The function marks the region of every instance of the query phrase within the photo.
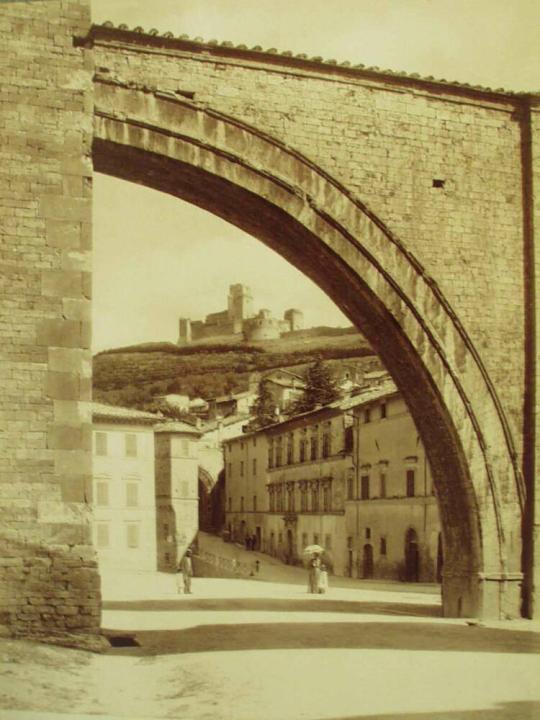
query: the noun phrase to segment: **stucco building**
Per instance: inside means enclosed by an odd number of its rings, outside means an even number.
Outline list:
[[[345,506],[346,544],[346,571],[349,576],[368,578],[397,578],[410,581],[440,582],[443,560],[442,540],[438,509],[430,467],[423,444],[405,403],[392,381],[388,381],[366,393],[364,402],[354,408],[354,460],[355,472],[347,486]]]
[[[351,397],[226,441],[224,445],[225,463],[225,524],[233,539],[243,542],[247,535],[256,535],[258,548],[289,563],[301,562],[303,547],[320,543],[335,574],[364,578],[386,578],[431,582],[440,579],[442,568],[442,542],[437,504],[429,465],[423,445],[403,399],[392,381],[381,377],[375,386]]]
[[[344,573],[344,554],[338,550],[344,545],[344,491],[347,478],[352,471],[352,416],[344,413],[339,402],[224,442],[225,443],[226,495],[226,525],[233,538],[242,542],[247,534],[257,536],[257,547],[290,563],[300,562],[303,547],[314,542],[324,545],[328,551],[328,556],[338,574]]]
[[[193,426],[183,422],[169,422],[155,428],[156,466],[156,522],[158,569],[162,571],[173,571],[189,546],[194,542],[198,531],[198,499],[199,487],[198,442],[201,433]]]
[[[199,477],[198,443],[201,433],[191,425],[181,422],[167,422],[157,415],[132,409],[93,403],[93,533],[101,569],[135,569],[143,571],[173,570],[189,545],[195,540],[198,529]]]
[[[109,569],[120,568],[138,569],[147,571],[156,570],[156,505],[155,494],[154,425],[160,418],[152,413],[93,403],[93,531],[100,567]]]

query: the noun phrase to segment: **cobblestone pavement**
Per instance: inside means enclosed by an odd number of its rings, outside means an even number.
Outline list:
[[[174,577],[165,575],[118,576],[104,579],[105,601],[103,625],[111,635],[135,638],[136,646],[111,648],[110,654],[100,655],[18,641],[0,640],[0,719],[5,720],[30,720],[118,718],[181,718],[185,720],[393,720],[527,720],[540,717],[540,634],[536,625],[521,622],[486,625],[438,617],[440,606],[437,592],[412,592],[405,586],[376,587],[350,581],[334,585],[327,596],[309,596],[304,589],[302,569],[278,568],[271,572],[264,562],[268,580],[195,578],[192,596],[177,595]],[[298,582],[279,582],[280,577],[293,569]]]

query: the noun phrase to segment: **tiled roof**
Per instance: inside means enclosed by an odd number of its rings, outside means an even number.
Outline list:
[[[161,422],[162,418],[160,415],[135,409],[109,405],[103,403],[93,402],[91,405],[93,419],[105,419],[115,421],[122,421],[134,423],[139,422],[146,425]]]
[[[356,395],[345,399],[341,398],[333,402],[306,412],[295,415],[280,421],[226,440],[225,442],[235,441],[240,437],[248,437],[271,430],[275,430],[292,422],[329,410],[346,411],[395,394],[399,392],[394,382],[390,378],[379,385],[367,388]]]
[[[514,92],[499,88],[494,89],[487,87],[443,79],[439,79],[432,76],[422,76],[417,73],[409,73],[360,64],[352,64],[347,61],[339,62],[334,59],[325,59],[319,56],[309,56],[305,54],[296,54],[290,51],[281,51],[275,48],[264,49],[258,45],[249,47],[244,44],[237,44],[227,41],[220,41],[213,39],[207,41],[200,37],[191,38],[185,34],[176,36],[171,32],[160,33],[156,28],[146,31],[140,26],[131,29],[125,24],[120,24],[116,27],[110,20],[98,25],[94,25],[91,30],[95,31],[101,28],[136,34],[162,38],[171,41],[175,40],[196,45],[202,48],[206,47],[210,49],[215,47],[265,56],[279,56],[307,63],[334,67],[361,73],[366,73],[430,84],[444,85],[453,88],[478,92],[510,96],[528,95],[526,93]]]
[[[166,422],[168,421],[160,423],[161,424],[155,428],[155,433],[181,433],[197,435],[201,435],[202,431],[190,424],[182,421],[174,421]]]

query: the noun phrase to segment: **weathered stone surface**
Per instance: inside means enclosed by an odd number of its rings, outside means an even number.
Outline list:
[[[368,336],[399,384],[425,443],[436,482],[445,542],[444,606],[447,614],[517,615],[523,569],[530,601],[533,576],[538,576],[538,515],[535,511],[537,397],[534,393],[539,312],[535,317],[537,263],[534,232],[538,232],[539,141],[538,98],[472,90],[332,66],[287,57],[184,42],[180,50],[172,40],[135,33],[119,42],[113,29],[93,30],[94,50],[73,46],[73,35],[85,35],[89,25],[89,0],[5,4],[0,32],[4,103],[0,104],[2,246],[0,284],[4,355],[0,370],[4,393],[0,409],[7,428],[0,451],[1,479],[14,490],[1,492],[0,522],[5,559],[24,561],[0,566],[0,621],[20,633],[95,632],[99,624],[99,581],[83,508],[89,497],[90,301],[91,198],[92,150],[97,169],[193,201],[257,236],[314,279]],[[105,82],[98,74],[94,138],[92,146],[92,55],[107,72]]]
[[[47,2],[3,3],[0,12],[0,64],[2,68],[2,97],[0,103],[0,233],[0,324],[2,335],[2,359],[0,363],[2,438],[0,446],[1,493],[0,623],[18,636],[55,637],[56,641],[79,646],[100,629],[99,582],[90,535],[90,524],[84,506],[90,466],[89,410],[79,401],[89,395],[90,360],[88,350],[81,350],[83,333],[87,339],[88,303],[84,293],[89,284],[86,252],[91,232],[91,196],[86,178],[91,174],[92,67],[89,52],[73,46],[73,37],[88,32],[90,17],[88,0],[51,0]],[[77,571],[77,583],[69,584],[70,573]]]

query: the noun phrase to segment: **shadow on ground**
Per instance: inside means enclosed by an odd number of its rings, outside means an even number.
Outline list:
[[[535,720],[540,718],[540,702],[530,701],[519,701],[498,704],[496,708],[480,709],[476,710],[400,713],[339,717],[330,720]]]
[[[540,653],[540,634],[523,631],[512,631],[473,626],[429,623],[339,622],[325,623],[279,623],[202,625],[180,630],[150,631],[131,631],[140,647],[113,648],[110,652],[115,654],[146,655],[177,654],[225,651],[325,648],[340,649],[365,649],[474,652],[505,653]],[[102,631],[113,635],[119,632],[112,629]]]
[[[441,606],[437,604],[432,605],[416,603],[379,602],[319,599],[308,596],[304,598],[287,599],[271,598],[182,598],[166,600],[104,601],[103,610],[146,611],[188,611],[192,610],[203,611],[270,611],[283,612],[288,611],[311,612],[347,613],[401,615],[421,617],[441,617]]]

